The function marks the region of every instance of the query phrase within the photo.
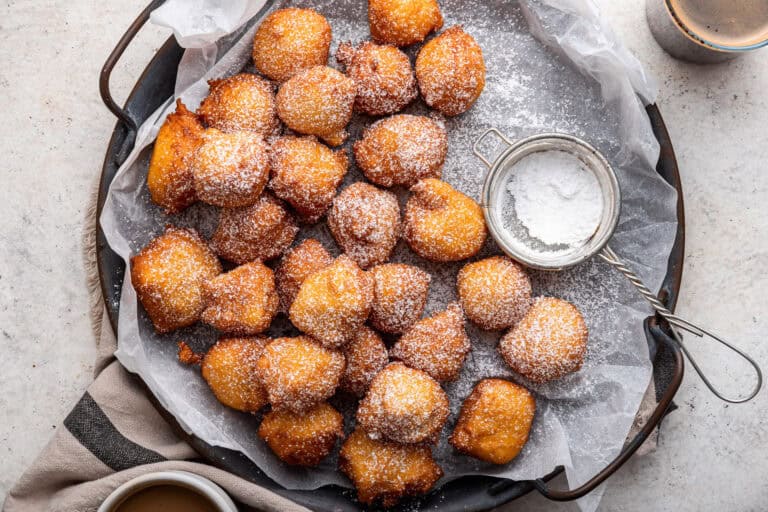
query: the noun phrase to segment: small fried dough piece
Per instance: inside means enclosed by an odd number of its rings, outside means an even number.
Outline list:
[[[222,267],[216,256],[195,230],[172,227],[167,227],[164,234],[154,239],[137,254],[130,259],[131,281],[139,299],[147,312],[158,333],[165,333],[191,325],[198,321],[203,310],[203,283],[221,273]]]
[[[373,287],[372,278],[365,272],[361,270],[355,262],[345,255],[341,255],[330,265],[308,276],[301,285],[298,293],[289,310],[290,321],[300,330],[313,337],[323,345],[330,348],[339,348],[351,340],[368,318],[373,300]]]
[[[428,105],[448,116],[456,116],[468,110],[475,102],[483,91],[485,84],[485,65],[481,49],[473,37],[465,32],[461,26],[455,26],[446,30],[423,46],[416,59],[416,74],[421,94]]]
[[[364,269],[388,260],[396,244],[400,234],[400,210],[396,196],[390,192],[384,191],[364,182],[356,182],[343,190],[334,200],[328,215],[328,226],[335,240],[348,256]]]
[[[266,261],[279,257],[290,247],[299,229],[293,217],[286,209],[283,203],[270,194],[264,192],[252,206],[230,209],[222,209],[217,227],[212,238],[212,246],[215,252],[224,259],[240,264],[255,260]]]
[[[289,203],[297,211],[300,222],[315,223],[326,213],[348,169],[348,158],[345,150],[333,151],[312,137],[299,137],[285,136],[272,143],[271,154],[272,177],[269,185],[275,195]]]
[[[457,261],[471,257],[479,252],[486,238],[487,231],[481,207],[472,199],[454,189],[447,183],[436,179],[424,179],[411,188],[412,194],[405,207],[405,223],[404,237],[413,251],[422,257],[437,262]]]
[[[203,357],[201,365],[202,375],[216,397],[223,404],[239,411],[255,413],[268,403],[266,391],[256,376],[257,362],[268,342],[267,338],[259,337],[248,338],[222,338],[213,345]]]
[[[271,411],[265,415],[258,431],[259,437],[264,440],[275,454],[287,464],[307,467],[316,466],[331,452],[337,440],[343,437],[343,417],[339,412],[327,403],[323,402],[300,414],[289,411]]]
[[[535,412],[535,400],[528,390],[523,387],[502,379],[484,379],[477,384],[470,395],[463,403],[458,421],[449,441],[459,451],[484,461],[496,464],[506,464],[518,455],[527,441]]]
[[[351,479],[357,490],[359,502],[370,505],[379,500],[385,509],[394,506],[403,497],[420,495],[428,492],[443,474],[442,469],[434,462],[430,447],[415,445],[404,445],[371,439],[365,432],[358,428],[345,440],[339,455],[339,469]]]
[[[280,297],[280,310],[287,313],[305,279],[310,275],[328,266],[333,262],[333,258],[318,240],[312,239],[306,239],[297,246],[289,250],[282,258],[275,272],[277,290]]]
[[[210,93],[203,101],[198,109],[198,114],[207,125],[225,132],[250,131],[262,136],[266,137],[274,133],[279,127],[276,110],[274,92],[272,86],[265,80],[253,74],[243,73],[221,79],[208,81]]]
[[[201,316],[201,320],[221,331],[241,335],[252,335],[261,333],[268,329],[277,311],[279,300],[275,287],[273,271],[260,262],[256,261],[242,265],[224,274],[218,276],[204,283],[204,299],[206,307]]]
[[[368,17],[371,35],[374,40],[381,43],[388,43],[398,46],[406,46],[423,41],[428,34],[441,28],[443,21],[437,0],[368,0]]]
[[[378,121],[365,130],[363,138],[355,142],[353,147],[356,162],[368,180],[382,187],[402,186],[411,187],[419,180],[427,178],[441,178],[442,169],[448,150],[448,141],[445,129],[441,124],[427,117],[402,114],[383,119]]]
[[[387,45],[382,46],[366,41],[356,49],[349,43],[341,43],[336,54],[337,61],[345,66],[347,76],[356,82],[357,90],[355,106],[356,111],[375,116],[392,114],[401,110],[415,99],[418,95],[415,75],[407,55],[394,46]]]
[[[265,188],[270,173],[268,148],[262,137],[246,131],[225,133],[214,128],[210,128],[205,131],[202,144],[195,155],[191,164],[195,190],[198,199],[211,205],[228,208],[234,208],[253,204]]]
[[[399,334],[406,330],[420,318],[426,305],[431,277],[428,273],[417,267],[404,264],[391,263],[374,266],[370,271],[374,279],[374,299],[370,317],[371,326],[383,332],[393,334]]]
[[[484,330],[498,330],[512,327],[520,320],[531,305],[531,283],[525,271],[517,264],[505,256],[495,256],[465,265],[460,271],[457,278],[457,290],[462,308],[469,319]]]
[[[298,413],[304,412],[333,395],[343,374],[345,366],[344,356],[339,352],[324,348],[310,337],[301,336],[292,338],[278,338],[268,344],[257,364],[257,375],[267,391],[273,410],[279,411],[286,410]]]
[[[252,54],[254,63],[259,72],[275,81],[284,82],[299,72],[314,66],[327,64],[332,36],[331,27],[325,17],[311,9],[287,8],[277,10],[270,14],[263,20],[254,37],[253,50]]]
[[[182,101],[178,98],[176,111],[168,115],[160,129],[155,141],[148,171],[147,184],[152,201],[162,207],[168,215],[180,212],[195,201],[194,185],[190,166],[191,160],[201,143],[204,129],[197,116],[186,108]]]
[[[277,94],[277,111],[280,118],[290,129],[302,134],[315,135],[332,146],[338,146],[346,140],[348,135],[345,129],[351,118],[356,94],[356,83],[335,69],[325,66],[315,66],[297,74],[282,85]]]
[[[588,338],[588,331],[585,321],[576,306],[562,299],[547,297],[540,297],[535,299],[532,306],[516,326],[500,339],[499,350],[506,363],[515,371],[533,382],[542,383],[560,378],[569,373],[578,371],[583,364]]]
[[[357,424],[366,431],[371,438],[378,439],[383,438],[391,441],[408,444],[417,443],[436,443],[449,413],[449,404],[447,396],[438,383],[425,372],[408,367],[401,363],[391,363],[375,376],[365,397],[360,403],[357,413]]]
[[[344,353],[347,365],[339,388],[361,398],[368,389],[371,381],[375,375],[385,367],[389,361],[387,349],[379,335],[369,327],[362,326],[351,341],[344,348]]]
[[[458,303],[452,303],[445,310],[425,319],[419,321],[409,328],[392,348],[390,354],[392,358],[401,361],[410,367],[423,371],[439,382],[449,382],[457,379],[471,346],[464,328],[464,316]]]

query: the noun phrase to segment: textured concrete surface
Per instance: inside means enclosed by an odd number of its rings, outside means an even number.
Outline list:
[[[0,498],[44,445],[91,378],[95,347],[88,316],[88,297],[82,253],[84,218],[114,120],[99,101],[97,83],[100,66],[121,33],[143,6],[143,2],[43,1],[8,0],[0,5],[0,92],[3,105],[0,140],[3,157],[0,167],[0,343],[4,363],[0,377]],[[659,103],[675,145],[685,190],[687,225],[686,264],[679,312],[729,336],[768,366],[768,346],[762,343],[768,330],[765,293],[768,283],[768,117],[768,49],[722,65],[705,67],[681,63],[668,57],[655,43],[645,23],[643,2],[599,1],[606,18],[660,83]],[[677,399],[681,408],[666,420],[657,452],[631,461],[610,481],[601,508],[605,511],[760,511],[768,508],[768,391],[749,404],[728,406],[713,398],[690,370]],[[113,78],[117,98],[123,99],[143,67],[168,34],[149,26],[130,48]],[[574,510],[573,505],[554,505],[533,494],[502,510]],[[707,369],[731,368],[723,354],[690,340]],[[725,373],[726,384],[747,384],[736,365]]]

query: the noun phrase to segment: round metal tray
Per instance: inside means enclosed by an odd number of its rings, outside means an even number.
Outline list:
[[[411,510],[434,507],[446,511],[473,511],[486,510],[511,501],[535,489],[549,499],[563,501],[576,499],[592,491],[623,465],[659,424],[668,411],[675,407],[672,401],[683,377],[683,359],[679,348],[669,335],[668,326],[659,317],[648,317],[644,324],[653,362],[658,404],[652,415],[634,438],[627,442],[622,452],[600,472],[579,488],[572,490],[557,490],[549,488],[547,482],[562,471],[562,466],[534,481],[513,481],[485,476],[466,476],[450,482],[422,497],[403,502],[394,509]],[[123,108],[114,101],[109,90],[109,78],[112,70],[127,46],[148,19],[149,13],[164,0],[153,0],[128,29],[106,61],[100,77],[100,91],[105,104],[119,119],[107,148],[99,188],[97,220],[100,216],[108,189],[120,165],[132,149],[136,128],[173,93],[177,68],[183,52],[172,37],[160,48],[137,81]],[[163,417],[210,463],[273,491],[313,510],[324,511],[354,511],[362,509],[351,491],[335,486],[327,486],[313,491],[299,491],[285,489],[267,477],[256,465],[241,453],[210,445],[181,429],[171,414],[164,409],[147,389],[147,393]],[[669,256],[667,274],[658,295],[669,309],[674,310],[680,287],[683,265],[685,229],[682,187],[672,144],[657,105],[650,105],[646,109],[655,135],[662,147],[656,170],[678,193],[677,213],[678,227],[675,243]],[[125,270],[124,261],[111,250],[97,221],[97,253],[100,281],[112,329],[117,332],[119,301]]]

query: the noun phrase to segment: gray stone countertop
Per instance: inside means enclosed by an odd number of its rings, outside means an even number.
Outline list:
[[[107,54],[144,2],[72,0],[68,2],[8,0],[0,5],[0,96],[2,103],[0,180],[0,348],[3,362],[0,378],[0,499],[42,448],[91,379],[96,347],[90,323],[83,246],[89,200],[97,183],[105,149],[115,121],[102,104],[98,92],[98,73]],[[599,0],[603,12],[622,39],[660,83],[659,105],[671,134],[681,171],[686,203],[686,262],[678,312],[723,333],[756,356],[768,369],[768,128],[768,49],[724,64],[704,67],[670,59],[655,43],[646,25],[643,2]],[[712,397],[690,369],[675,400],[681,408],[666,419],[657,451],[632,460],[610,480],[600,511],[763,511],[768,507],[768,391],[749,404],[729,406]],[[164,29],[146,27],[119,65],[112,82],[117,98],[125,97],[148,60],[169,34]],[[572,504],[552,504],[533,494],[502,510],[575,510]],[[722,353],[690,342],[707,368],[723,368]],[[738,372],[729,372],[729,379],[738,380]]]

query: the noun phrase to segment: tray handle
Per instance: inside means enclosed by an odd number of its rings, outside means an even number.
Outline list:
[[[133,119],[129,113],[118,105],[112,96],[109,84],[112,71],[126,49],[140,30],[149,19],[151,12],[161,5],[166,0],[152,0],[148,6],[144,9],[130,26],[111,52],[101,70],[99,82],[100,95],[105,105],[118,119],[124,123],[129,130],[135,133],[138,127],[137,122]]]
[[[664,343],[674,356],[674,369],[673,378],[666,388],[653,413],[642,428],[636,435],[623,449],[619,455],[602,470],[580,487],[570,490],[561,490],[551,489],[543,479],[534,480],[533,484],[537,491],[545,497],[554,501],[571,501],[585,496],[601,484],[627,462],[659,424],[665,415],[683,379],[684,369],[682,352],[669,331],[669,327],[663,319],[664,329],[659,323],[659,317],[654,317],[649,319],[647,327],[656,340]]]

